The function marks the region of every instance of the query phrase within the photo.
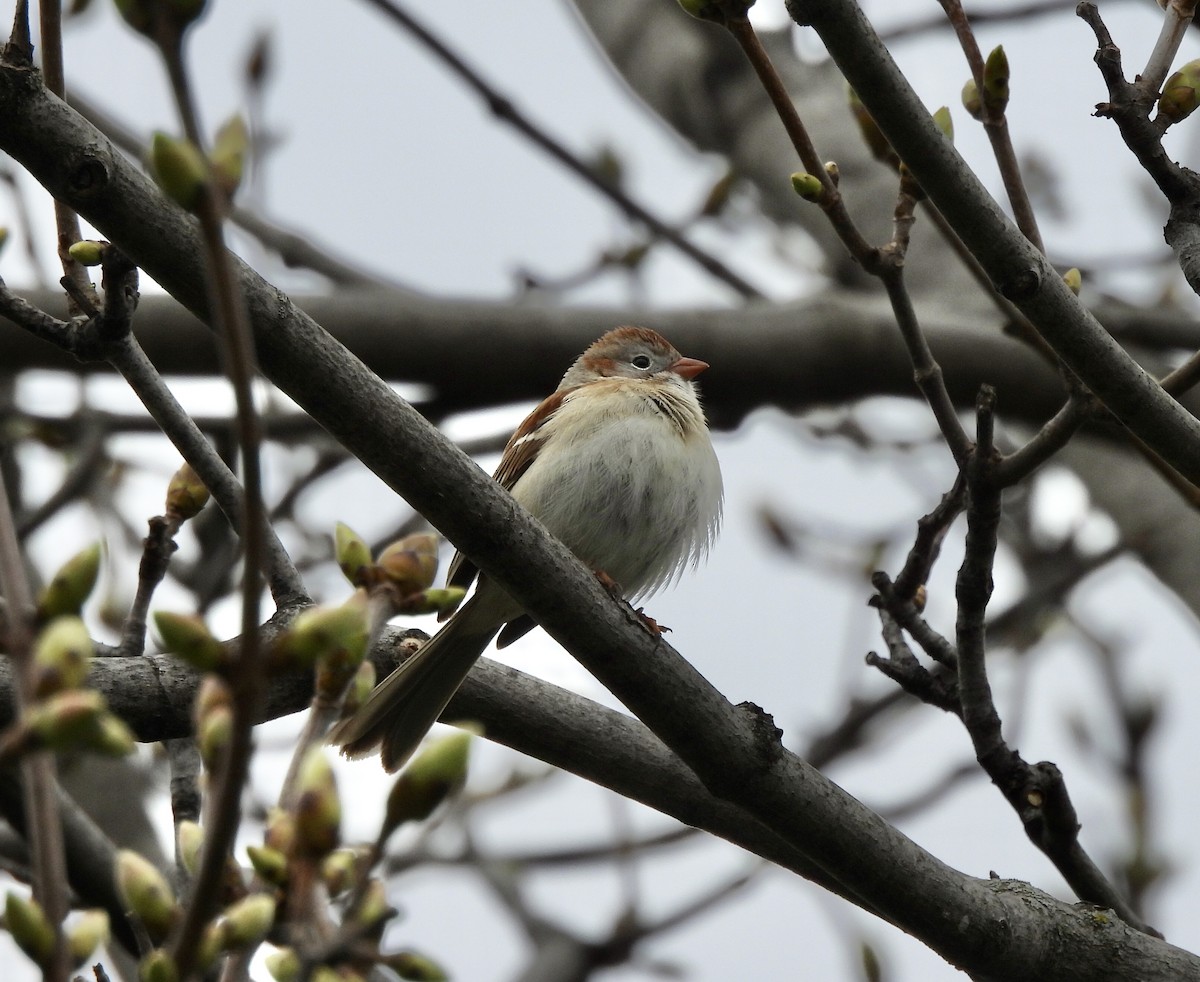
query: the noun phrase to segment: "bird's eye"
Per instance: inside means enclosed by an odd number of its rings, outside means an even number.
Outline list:
[[[636,369],[643,370],[649,368],[651,364],[651,360],[649,356],[645,354],[638,354],[632,358],[631,363]]]

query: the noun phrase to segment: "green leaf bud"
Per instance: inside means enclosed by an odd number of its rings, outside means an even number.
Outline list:
[[[1064,282],[1071,291],[1077,296],[1080,294],[1082,283],[1082,277],[1079,269],[1074,267],[1063,273],[1062,277]]]
[[[983,73],[983,100],[988,111],[995,115],[1003,115],[1010,97],[1010,68],[1003,46],[997,46],[989,54],[985,62]]]
[[[334,658],[340,661],[357,664],[364,657],[369,639],[369,616],[366,593],[357,590],[345,603],[336,607],[315,607],[304,611],[295,620],[290,630],[282,636],[275,652],[276,660],[283,666],[308,666],[320,659]]]
[[[211,671],[218,670],[228,665],[229,657],[220,641],[215,638],[199,616],[161,611],[153,615],[156,628],[165,650],[199,671]]]
[[[68,253],[75,261],[84,266],[91,267],[99,266],[103,260],[103,243],[92,240],[81,240],[72,244],[68,249]]]
[[[207,675],[202,679],[195,698],[194,711],[194,717],[198,723],[209,713],[218,707],[231,708],[233,704],[232,693],[229,686],[225,681],[214,675]]]
[[[196,516],[209,501],[210,492],[191,466],[185,461],[172,477],[168,487],[166,498],[166,514],[181,521],[186,521]]]
[[[405,822],[424,820],[450,795],[461,787],[465,780],[473,734],[465,729],[429,743],[397,778],[389,794],[384,823],[385,837]]]
[[[207,164],[202,154],[189,140],[176,138],[160,131],[154,134],[151,150],[151,161],[155,179],[165,194],[182,207],[190,211],[196,207],[208,178]]]
[[[198,823],[188,820],[184,820],[179,823],[177,831],[177,843],[179,859],[184,869],[191,875],[195,875],[197,871],[205,837],[204,831]]]
[[[35,900],[11,892],[6,895],[5,908],[5,926],[22,951],[41,967],[48,967],[54,952],[55,942],[55,931],[41,907]]]
[[[975,120],[983,120],[983,102],[977,85],[973,77],[963,85],[961,96],[962,105]]]
[[[88,676],[94,646],[86,625],[77,615],[56,616],[39,633],[34,643],[35,697],[42,699],[59,692],[82,686]]]
[[[96,753],[111,757],[123,757],[133,752],[137,742],[133,733],[128,724],[112,713],[106,711],[99,717],[97,731],[90,735],[84,744],[86,748]]]
[[[98,577],[101,555],[101,545],[97,542],[76,554],[57,571],[38,597],[37,610],[39,618],[44,621],[63,615],[78,615],[93,589]]]
[[[216,769],[232,739],[234,725],[232,708],[225,706],[215,706],[198,721],[196,736],[201,759],[207,769],[211,771]]]
[[[447,982],[449,976],[443,968],[425,955],[412,951],[403,951],[386,956],[383,960],[383,964],[395,971],[400,978],[412,982]]]
[[[268,813],[265,829],[264,840],[265,847],[288,855],[292,853],[294,848],[296,835],[295,818],[291,812],[278,808],[272,808]]]
[[[379,878],[372,878],[367,884],[358,904],[352,912],[353,920],[363,927],[381,927],[383,922],[389,917],[392,911],[387,901],[385,884]]]
[[[954,132],[953,121],[948,107],[943,106],[938,109],[932,114],[932,118],[947,140],[953,143],[954,137]]]
[[[376,680],[376,670],[374,664],[369,661],[364,661],[358,668],[351,684],[346,692],[342,708],[342,714],[344,718],[350,716],[361,706],[375,686]]]
[[[790,179],[794,191],[805,200],[812,202],[818,202],[822,199],[825,190],[824,185],[820,178],[810,173],[797,172],[792,174]]]
[[[299,958],[292,948],[280,948],[265,957],[264,961],[267,969],[277,982],[294,982],[299,976],[301,964]]]
[[[395,605],[396,613],[416,614],[445,613],[453,612],[461,603],[466,594],[466,589],[459,587],[447,587],[443,588],[430,588],[406,597]]]
[[[34,705],[26,715],[24,722],[40,746],[55,750],[73,749],[98,734],[100,721],[106,710],[106,704],[103,696],[94,690],[76,689],[58,693]]]
[[[1165,83],[1158,104],[1158,115],[1168,124],[1178,123],[1189,116],[1200,103],[1200,59],[1187,63],[1169,77]]]
[[[146,955],[138,965],[139,982],[178,982],[178,970],[174,961],[166,951],[161,949],[155,949]]]
[[[215,136],[213,148],[209,156],[212,174],[217,186],[231,199],[242,180],[249,143],[248,129],[244,120],[240,115],[234,115],[222,125]]]
[[[338,522],[335,528],[334,540],[335,544],[335,559],[350,584],[357,587],[370,585],[366,572],[374,564],[367,542],[345,523]]]
[[[257,875],[264,881],[275,886],[282,886],[286,884],[288,877],[288,859],[285,853],[267,846],[247,845],[246,850],[252,867]]]
[[[322,879],[330,896],[336,898],[352,887],[357,879],[362,859],[362,852],[349,848],[339,848],[328,854],[322,861],[320,870]]]
[[[154,865],[133,850],[122,849],[117,852],[115,873],[117,889],[126,907],[138,916],[153,942],[160,943],[169,933],[181,915],[181,910],[166,879]]]
[[[83,964],[97,948],[107,943],[111,935],[110,921],[108,913],[101,909],[90,909],[82,912],[66,930],[66,936],[69,953],[73,966],[77,967]]]
[[[295,846],[298,852],[313,857],[324,856],[338,845],[340,834],[341,806],[332,769],[323,748],[313,747],[306,755],[299,769],[296,786],[295,830],[296,834]]]
[[[274,898],[264,893],[254,893],[233,904],[226,909],[223,921],[223,939],[227,950],[239,950],[260,943],[268,934],[274,922],[276,911],[276,902]]]

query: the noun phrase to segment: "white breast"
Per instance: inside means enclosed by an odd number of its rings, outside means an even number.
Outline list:
[[[631,598],[647,595],[673,579],[686,565],[698,562],[714,539],[720,521],[722,485],[719,468],[692,385],[681,379],[666,392],[666,412],[646,393],[663,391],[623,378],[594,383],[568,397],[543,428],[544,439],[537,459],[513,487],[513,495],[588,565],[609,574]]]

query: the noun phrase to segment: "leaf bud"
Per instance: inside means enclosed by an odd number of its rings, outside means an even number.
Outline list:
[[[274,886],[282,886],[286,884],[288,877],[288,861],[285,853],[267,846],[257,846],[252,844],[245,848],[252,867],[257,875],[264,881]]]
[[[336,561],[348,581],[355,587],[368,585],[369,579],[365,572],[373,566],[373,560],[367,542],[345,523],[338,522],[335,527],[334,540]]]
[[[79,552],[60,567],[38,597],[37,608],[38,618],[45,622],[61,615],[78,615],[97,582],[102,546],[97,542]]]
[[[123,902],[141,921],[152,941],[158,944],[166,937],[181,915],[181,910],[166,879],[156,867],[138,853],[128,849],[120,849],[117,854],[115,866],[116,885]]]
[[[382,963],[397,973],[400,978],[412,982],[447,982],[449,976],[443,968],[425,955],[412,951],[404,951],[385,956]]]
[[[380,927],[382,922],[393,912],[387,901],[386,888],[382,880],[373,877],[366,885],[359,902],[352,914],[354,922],[365,928]]]
[[[194,706],[194,718],[198,722],[215,709],[222,707],[232,709],[233,701],[232,693],[229,686],[225,681],[214,675],[207,675],[202,679],[196,694]]]
[[[69,953],[73,966],[82,965],[98,947],[107,943],[111,934],[109,914],[103,909],[90,909],[82,912],[66,930],[66,937]]]
[[[55,931],[40,905],[34,900],[11,892],[6,895],[5,906],[5,926],[22,951],[39,966],[48,968],[54,952],[55,942]]]
[[[178,969],[172,957],[164,949],[155,949],[148,953],[141,961],[138,966],[139,982],[178,982]]]
[[[151,149],[151,162],[155,180],[166,195],[186,210],[195,210],[208,177],[207,163],[196,146],[187,139],[176,138],[160,131],[154,134]]]
[[[422,533],[408,536],[387,546],[377,559],[377,565],[387,580],[393,584],[401,597],[424,590],[432,585],[438,569],[438,537],[432,534]]]
[[[72,244],[68,249],[68,254],[81,265],[88,267],[99,266],[103,260],[103,243],[92,240],[81,240]]]
[[[228,198],[232,198],[240,184],[243,176],[249,143],[248,131],[244,119],[239,115],[234,115],[221,126],[214,139],[213,148],[209,156],[212,174],[215,182]]]
[[[973,118],[981,121],[983,117],[983,103],[976,81],[971,77],[963,86],[961,93],[962,105]]]
[[[1082,275],[1078,268],[1073,267],[1062,274],[1063,281],[1073,294],[1079,296],[1082,285]]]
[[[202,672],[215,671],[227,666],[229,658],[221,642],[213,636],[200,616],[161,611],[154,614],[154,621],[164,649],[190,666]]]
[[[231,707],[222,705],[214,707],[198,720],[196,736],[201,759],[207,769],[212,772],[218,767],[225,750],[231,742],[233,731],[233,711]]]
[[[39,632],[34,644],[34,685],[36,698],[42,699],[59,692],[77,688],[83,685],[88,675],[94,646],[86,625],[77,615],[57,616]]]
[[[167,515],[175,518],[182,522],[195,517],[207,503],[211,493],[190,465],[185,461],[172,477],[169,483],[166,498],[165,508]]]
[[[266,956],[264,960],[267,970],[277,982],[294,982],[299,976],[301,965],[299,957],[292,948],[279,948]]]
[[[1187,63],[1169,77],[1165,83],[1158,104],[1158,116],[1162,118],[1169,124],[1177,123],[1188,117],[1200,103],[1200,60],[1195,60]]]
[[[200,855],[203,847],[205,836],[203,829],[198,823],[188,820],[184,820],[179,823],[177,831],[177,840],[178,856],[183,867],[190,875],[195,875],[198,868]]]
[[[333,658],[346,663],[357,663],[364,657],[369,639],[369,616],[366,593],[359,589],[344,603],[335,607],[313,607],[302,612],[276,645],[275,656],[281,667],[308,666],[320,659]]]
[[[818,202],[822,199],[825,190],[823,182],[816,176],[810,173],[797,172],[792,174],[790,179],[794,191],[805,200],[812,202]]]
[[[461,603],[466,594],[466,589],[459,587],[431,588],[409,595],[394,605],[395,612],[415,615],[436,613],[441,614],[452,613]]]
[[[90,733],[83,746],[96,753],[111,757],[119,757],[126,756],[134,751],[137,741],[130,727],[123,720],[106,710],[99,718],[97,727],[94,733]]]
[[[464,784],[468,766],[470,748],[473,734],[466,730],[461,730],[429,743],[397,778],[388,796],[384,823],[385,837],[405,822],[425,820],[450,795]]]
[[[222,931],[224,946],[227,950],[238,950],[255,945],[265,939],[274,923],[276,911],[276,900],[269,895],[261,892],[252,894],[233,904],[226,909],[222,925]]]
[[[32,706],[24,720],[29,731],[37,740],[40,746],[55,750],[71,750],[91,738],[98,732],[100,721],[106,710],[105,700],[99,692],[86,689],[75,689],[58,693]]]
[[[332,768],[322,747],[314,747],[308,751],[299,769],[296,786],[295,826],[297,851],[307,856],[324,856],[337,846],[340,836],[341,805]]]
[[[357,879],[362,858],[362,852],[349,848],[339,848],[328,854],[322,861],[320,869],[321,877],[330,896],[336,898],[352,887]]]
[[[953,143],[954,139],[954,132],[953,121],[948,107],[943,106],[938,108],[932,115],[932,119],[949,142]]]
[[[988,112],[998,116],[1004,113],[1010,97],[1010,68],[1003,46],[999,45],[988,54],[983,71],[983,90],[982,97]]]
[[[267,820],[265,825],[264,844],[266,848],[290,855],[294,848],[296,833],[294,814],[281,808],[272,808],[268,813]]]
[[[361,706],[375,686],[376,678],[376,670],[374,664],[369,661],[364,661],[358,668],[352,681],[345,694],[342,707],[342,714],[343,718],[349,717]]]

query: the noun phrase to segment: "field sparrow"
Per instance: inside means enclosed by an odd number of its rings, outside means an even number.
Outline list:
[[[494,478],[593,570],[607,574],[631,598],[645,596],[675,579],[685,566],[697,564],[715,539],[721,518],[722,481],[693,378],[708,367],[705,362],[685,357],[653,330],[625,326],[611,331],[592,344],[567,371],[557,389],[522,422],[506,446]],[[356,714],[333,729],[329,739],[351,757],[366,755],[379,746],[384,767],[391,772],[401,766],[426,734],[496,633],[501,647],[526,633],[534,624],[519,604],[483,575],[475,592],[437,634],[377,687]],[[461,552],[453,559],[447,581],[466,587],[478,572]]]

